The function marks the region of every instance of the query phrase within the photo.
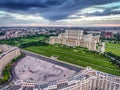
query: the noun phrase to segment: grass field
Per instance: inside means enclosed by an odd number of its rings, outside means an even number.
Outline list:
[[[120,44],[108,43],[106,43],[106,52],[111,52],[116,55],[120,56]]]
[[[95,69],[105,72],[120,76],[120,71],[117,66],[112,65],[112,63],[108,61],[110,60],[102,55],[92,54],[91,52],[87,52],[85,51],[81,48],[74,49],[76,48],[69,49],[65,49],[65,48],[54,45],[50,45],[48,46],[32,46],[24,49],[26,50],[37,53],[43,55],[50,57],[51,56],[57,56],[59,60],[74,64],[85,67],[88,66],[89,66]]]

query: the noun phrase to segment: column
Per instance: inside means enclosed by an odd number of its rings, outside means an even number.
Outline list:
[[[114,83],[113,87],[114,85],[113,90],[116,90],[116,85]]]
[[[97,80],[93,79],[93,90],[97,89],[96,88],[96,81]]]
[[[106,80],[105,82],[105,90],[107,90],[107,86],[108,82]]]
[[[111,90],[112,84],[111,82],[109,85],[109,90]]]

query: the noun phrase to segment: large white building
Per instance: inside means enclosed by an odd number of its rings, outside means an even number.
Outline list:
[[[17,47],[13,47],[6,45],[0,45],[0,52],[2,52],[2,54],[0,54],[0,78],[1,76],[2,71],[7,64],[14,58],[19,56],[20,54],[20,49]]]
[[[62,33],[57,36],[54,36],[50,37],[50,42],[48,43],[52,44],[56,44],[55,43],[68,45],[73,46],[80,46],[88,48],[90,50],[97,50],[96,46],[97,48],[97,43],[99,43],[99,40],[100,36],[99,35],[95,36],[91,35],[93,34],[83,35],[83,30],[66,30],[65,33]]]

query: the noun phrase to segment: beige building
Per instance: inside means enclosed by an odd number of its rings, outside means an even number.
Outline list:
[[[20,54],[20,49],[17,47],[13,47],[6,45],[0,45],[0,51],[2,51],[2,54],[0,54],[0,76],[1,78],[1,74],[4,67],[14,58],[19,56]]]
[[[80,46],[88,48],[90,50],[96,50],[97,48],[96,49],[97,44],[99,41],[100,36],[93,36],[92,34],[84,35],[83,34],[83,30],[66,30],[65,33],[62,33],[57,36],[54,36],[50,37],[50,39],[49,43],[52,44],[58,43],[59,44],[63,44],[71,46]]]

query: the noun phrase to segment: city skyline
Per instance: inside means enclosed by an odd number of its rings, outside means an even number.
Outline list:
[[[28,0],[30,1],[26,0],[1,0],[0,3],[0,17],[1,23],[0,21],[0,26],[120,26],[120,0],[91,0],[93,1],[85,0]]]

